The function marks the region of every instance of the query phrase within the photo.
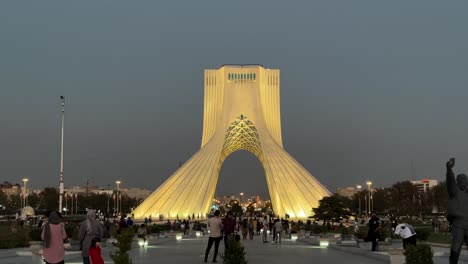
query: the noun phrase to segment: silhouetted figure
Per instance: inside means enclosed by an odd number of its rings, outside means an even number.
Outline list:
[[[369,227],[368,234],[368,238],[372,243],[371,251],[375,251],[377,250],[379,235],[379,230],[381,226],[380,223],[380,219],[377,217],[375,212],[372,212],[371,215],[371,219],[370,217],[368,225]]]
[[[451,231],[452,237],[450,257],[450,264],[457,264],[463,242],[468,246],[468,189],[467,191],[468,183],[468,177],[464,174],[458,174],[455,181],[455,176],[452,170],[455,164],[455,158],[451,158],[446,164],[447,171],[446,176],[446,181],[449,199],[448,200],[448,207],[447,218],[452,227]]]

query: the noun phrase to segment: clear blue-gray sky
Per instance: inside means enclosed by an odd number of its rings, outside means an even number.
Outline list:
[[[338,1],[149,1],[3,1],[0,6],[0,173],[2,181],[21,182],[21,178],[28,177],[32,187],[57,186],[59,165],[60,94],[66,96],[65,145],[65,181],[67,186],[85,184],[87,179],[94,185],[106,186],[121,178],[124,187],[144,187],[153,189],[177,169],[180,161],[187,161],[200,147],[203,117],[203,70],[226,64],[260,64],[281,70],[281,103],[284,146],[299,162],[332,191],[341,186],[352,186],[370,180],[378,187],[411,178],[411,160],[414,165],[414,178],[444,179],[444,162],[451,156],[457,157],[456,171],[468,171],[468,1]],[[250,153],[238,152],[227,159],[221,171],[217,193],[267,194],[264,173],[259,162]]]

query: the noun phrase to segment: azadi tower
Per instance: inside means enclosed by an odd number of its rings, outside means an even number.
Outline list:
[[[280,73],[278,69],[267,69],[259,65],[225,65],[215,70],[205,70],[204,120],[201,147],[192,157],[142,203],[133,212],[135,218],[154,217],[162,215],[166,218],[185,218],[193,214],[203,216],[209,212],[214,196],[219,173],[224,160],[232,153],[238,150],[246,150],[258,157],[265,171],[266,179],[273,208],[275,214],[284,217],[286,213],[292,218],[305,218],[312,214],[312,210],[324,196],[329,196],[330,192],[289,154],[283,149],[280,115]]]

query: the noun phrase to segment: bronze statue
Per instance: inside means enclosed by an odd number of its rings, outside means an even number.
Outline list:
[[[451,158],[446,164],[447,171],[446,176],[446,181],[448,192],[448,207],[447,218],[451,225],[452,242],[451,245],[450,259],[449,264],[457,264],[463,242],[468,246],[468,189],[467,191],[468,183],[468,177],[464,174],[459,174],[456,178],[452,169],[455,164],[455,158]]]

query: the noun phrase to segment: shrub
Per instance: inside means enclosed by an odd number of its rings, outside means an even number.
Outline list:
[[[327,233],[328,230],[326,226],[317,225],[317,224],[312,226],[312,233],[315,234],[322,234]]]
[[[120,234],[116,234],[115,238],[116,238],[117,242],[116,242],[111,243],[116,247],[119,249],[115,253],[110,255],[115,264],[130,264],[132,263],[128,253],[131,249],[131,245],[133,240],[134,232],[133,228],[125,228],[121,230]]]
[[[351,234],[351,232],[349,228],[347,227],[341,227],[340,230],[342,235],[347,235]]]
[[[244,248],[241,244],[240,242],[240,238],[237,234],[237,236],[230,236],[229,239],[228,249],[225,251],[225,255],[221,258],[223,258],[223,263],[226,264],[247,264],[247,262],[245,258],[245,253]]]
[[[390,237],[390,232],[388,228],[382,228],[380,229],[379,230],[379,240],[381,241],[385,241],[386,238]]]
[[[355,234],[356,238],[359,239],[363,239],[367,236],[368,232],[368,227],[366,226],[359,226],[358,230]]]
[[[431,233],[431,230],[426,228],[418,228],[416,229],[415,230],[416,234],[418,239],[420,240],[427,241]]]
[[[157,224],[152,224],[154,225],[151,225],[147,227],[148,233],[160,233],[161,231],[161,230],[160,226],[156,225]]]
[[[433,252],[429,244],[421,243],[415,246],[413,245],[409,245],[406,250],[404,254],[405,254],[406,264],[433,264]]]
[[[29,232],[29,239],[32,241],[40,241],[42,240],[41,236],[42,232],[42,229],[40,228],[32,228]]]
[[[0,249],[4,249],[22,247],[28,247],[29,245],[29,234],[30,230],[26,228],[18,228],[16,232],[12,232],[9,226],[8,228],[2,228],[0,231],[1,234],[0,239]]]

